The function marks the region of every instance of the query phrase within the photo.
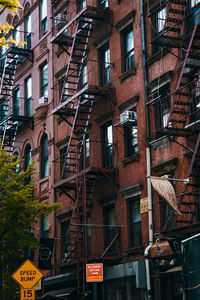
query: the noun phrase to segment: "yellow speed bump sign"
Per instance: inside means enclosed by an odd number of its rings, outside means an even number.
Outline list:
[[[35,300],[35,290],[33,289],[21,289],[21,291],[20,296],[21,294],[20,300]]]
[[[37,282],[44,276],[36,266],[28,259],[12,274],[12,278],[25,289],[32,289]]]

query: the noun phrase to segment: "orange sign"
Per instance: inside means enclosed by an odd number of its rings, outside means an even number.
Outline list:
[[[25,289],[32,289],[37,282],[43,277],[43,275],[37,267],[28,259],[13,273],[12,278],[16,280],[18,284],[19,284]]]
[[[103,265],[102,263],[99,263],[95,264],[86,264],[86,278],[87,282],[102,282],[103,280]]]
[[[21,295],[20,300],[35,300],[35,290],[33,289],[21,289]]]

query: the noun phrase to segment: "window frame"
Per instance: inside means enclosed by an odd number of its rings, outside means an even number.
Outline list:
[[[104,219],[105,225],[116,225],[116,215],[115,206],[114,204],[109,206],[104,207]],[[110,244],[116,235],[116,227],[113,227],[105,226],[104,234],[105,238],[105,246],[106,250],[107,248]],[[117,246],[116,239],[115,241],[108,250],[107,253],[109,255],[113,255],[117,253]],[[114,224],[109,224],[111,220],[113,216],[112,216],[112,212],[114,212]],[[108,215],[108,211],[110,213],[111,211],[111,214]],[[111,216],[111,219],[108,220],[108,216],[110,218]]]
[[[164,135],[160,132],[159,131],[164,128],[165,128],[167,123],[166,123],[169,117],[170,111],[170,87],[170,83],[167,83],[159,87],[153,91],[153,99],[155,99],[155,102],[153,105],[154,105],[154,112],[155,126],[156,136],[159,137],[163,136]],[[159,100],[159,98],[162,99],[163,100]],[[169,96],[165,96],[168,95],[169,95]],[[158,97],[158,100],[156,100],[157,99]]]
[[[25,115],[28,117],[32,115],[32,76],[31,75],[25,79]],[[30,87],[31,87],[29,90],[29,85],[28,83],[30,79],[31,80]],[[31,92],[29,92],[30,90]],[[30,93],[30,95],[28,94]]]
[[[46,133],[44,133],[41,139],[40,146],[41,153],[40,168],[40,177],[41,179],[45,178],[49,176],[49,163],[48,146],[48,137]]]
[[[20,87],[18,84],[18,86],[14,88],[13,93],[13,115],[19,116],[20,114],[20,107],[21,109],[20,105],[21,107],[20,103]],[[19,92],[19,95],[16,94],[18,94]]]
[[[41,97],[45,97],[48,98],[48,63],[46,62],[44,62],[40,67],[40,95]],[[46,71],[47,73],[47,79],[45,83],[45,76],[44,72]],[[46,68],[47,70],[45,70]]]
[[[138,195],[139,196],[132,197],[129,199],[128,200],[128,211],[129,235],[129,246],[130,248],[134,248],[141,247],[142,245],[142,218],[140,208],[140,196]],[[136,202],[137,201],[139,205],[139,213],[140,221],[136,222],[133,222],[133,206]],[[134,230],[134,224],[138,224],[135,226],[139,225],[139,229],[138,230],[138,227],[136,231]],[[136,241],[139,237],[139,241],[138,242]],[[139,232],[137,231],[139,230]],[[139,235],[137,234],[139,233]]]
[[[110,121],[108,122],[102,126],[101,130],[102,132],[102,163],[104,168],[109,168],[113,167],[113,126],[112,121]],[[111,137],[112,141],[111,143],[109,142],[108,129],[110,127],[112,127],[112,135]]]
[[[127,158],[133,155],[138,153],[138,134],[137,117],[137,113],[136,106],[132,108],[127,111],[133,111],[135,112],[136,120],[136,124],[132,125],[131,123],[127,125],[124,126],[124,133],[125,151],[125,157]],[[135,140],[137,140],[137,143],[133,144],[134,139]],[[136,132],[134,133],[131,131],[136,130]]]
[[[109,84],[111,82],[110,75],[110,54],[109,41],[107,41],[99,50],[100,69],[100,84],[101,86],[105,86]],[[106,63],[106,57],[108,57],[108,61]],[[108,55],[106,55],[106,53],[108,50]],[[109,66],[106,66],[107,65]]]
[[[31,49],[32,45],[32,37],[31,39],[32,31],[31,33],[32,27],[32,17],[30,12],[26,17],[25,20],[25,38],[27,45],[26,43],[26,48],[29,49]]]
[[[49,232],[50,234],[49,229],[49,216],[42,215],[41,218],[40,223],[41,237],[44,238],[49,238]],[[44,230],[45,228],[44,224],[45,225],[46,225],[48,229]]]
[[[130,70],[134,69],[135,65],[135,52],[134,43],[134,39],[133,22],[126,27],[126,28],[121,31],[122,43],[122,72],[124,73],[129,71]],[[130,50],[126,49],[128,48],[127,46],[128,38],[129,34],[132,34],[132,40],[133,46]],[[130,59],[131,62],[129,63],[127,59]]]
[[[47,32],[47,14],[48,16],[47,7],[48,7],[47,4],[47,0],[41,0],[40,11],[40,33],[42,38]],[[45,9],[44,13],[44,17],[43,14],[43,9]]]

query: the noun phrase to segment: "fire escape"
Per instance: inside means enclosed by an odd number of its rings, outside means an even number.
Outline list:
[[[13,94],[13,89],[17,67],[26,59],[33,61],[33,55],[32,50],[24,49],[17,47],[10,47],[0,58],[0,120],[0,130],[1,142],[5,150],[11,155],[12,155],[17,133],[18,129],[25,123],[29,127],[31,122],[31,128],[33,127],[32,123],[32,119],[29,117],[23,116],[15,112]]]
[[[164,96],[148,101],[153,112],[157,103],[162,109],[167,96],[170,100],[170,107],[167,119],[161,128],[156,131],[161,136],[165,135],[175,142],[183,146],[187,150],[178,174],[180,174],[185,163],[189,160],[188,170],[184,177],[189,179],[188,183],[183,185],[177,184],[177,196],[179,208],[182,214],[175,217],[174,226],[186,226],[199,221],[199,210],[200,174],[199,170],[200,164],[200,144],[199,121],[200,113],[199,109],[200,81],[199,73],[200,61],[200,56],[199,52],[200,46],[200,3],[196,4],[196,1],[176,0],[162,1],[159,6],[153,14],[159,16],[158,12],[165,8],[166,12],[162,21],[164,25],[161,31],[152,39],[152,44],[165,48],[173,55],[177,57],[177,66],[173,72],[178,72],[178,75],[175,89]]]
[[[66,238],[66,244],[64,248],[68,249],[65,261],[69,261],[77,266],[78,291],[80,295],[84,293],[86,289],[86,279],[85,270],[88,257],[87,252],[87,217],[92,207],[94,190],[96,182],[104,177],[108,178],[113,181],[114,172],[112,168],[87,167],[86,155],[88,142],[87,137],[92,110],[96,102],[100,101],[109,97],[112,102],[112,89],[90,84],[90,80],[82,84],[86,75],[85,63],[87,55],[88,45],[92,30],[94,29],[95,24],[109,19],[110,13],[109,9],[104,10],[100,8],[84,5],[74,16],[69,19],[64,27],[57,32],[51,42],[56,44],[68,54],[68,59],[59,104],[53,109],[53,114],[58,116],[64,120],[67,124],[66,135],[68,139],[66,150],[62,159],[61,173],[60,178],[54,185],[55,189],[62,190],[71,201],[71,214],[68,231]],[[87,60],[87,68],[91,62]],[[116,234],[115,241],[119,234]]]

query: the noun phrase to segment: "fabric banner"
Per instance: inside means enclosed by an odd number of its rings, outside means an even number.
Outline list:
[[[150,179],[153,187],[158,194],[167,201],[170,206],[174,209],[177,214],[181,215],[181,213],[178,208],[176,196],[174,189],[172,185],[167,178],[164,178],[151,176]]]

